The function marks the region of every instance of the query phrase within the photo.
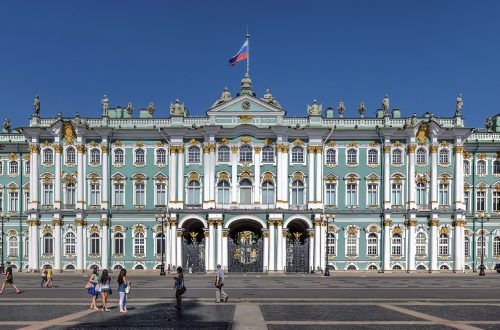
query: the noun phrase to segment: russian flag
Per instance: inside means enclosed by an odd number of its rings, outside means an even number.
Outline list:
[[[248,45],[248,38],[247,38],[244,43],[240,50],[239,50],[237,54],[229,59],[229,64],[230,66],[234,66],[237,62],[247,59],[249,54]]]

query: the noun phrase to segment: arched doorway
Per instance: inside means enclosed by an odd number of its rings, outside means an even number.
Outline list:
[[[202,222],[196,219],[190,219],[185,222],[183,226],[184,229],[182,243],[183,241],[182,254],[183,266],[186,272],[195,273],[205,272],[205,247],[204,226]]]
[[[288,225],[288,230],[286,240],[286,272],[302,272],[306,273],[309,272],[309,239],[307,230],[308,228],[306,222],[296,219],[298,220],[292,220]]]
[[[263,248],[262,227],[259,222],[248,220],[241,220],[233,223],[229,226],[228,249],[228,272],[263,272]]]

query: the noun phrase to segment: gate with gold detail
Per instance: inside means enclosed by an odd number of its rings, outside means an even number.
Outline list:
[[[183,245],[182,249],[183,259],[183,266],[185,272],[191,272],[196,273],[205,272],[205,241],[204,237],[203,232],[198,232],[194,231],[192,232],[185,232],[183,238]]]
[[[286,242],[286,272],[302,272],[306,273],[309,272],[309,240],[306,233],[300,232],[288,232]]]
[[[234,237],[228,240],[228,270],[231,272],[263,272],[263,241],[262,237],[251,231],[242,231],[237,233]]]

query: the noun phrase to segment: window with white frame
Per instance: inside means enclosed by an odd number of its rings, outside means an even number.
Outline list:
[[[9,209],[8,207],[9,212],[14,213],[18,213],[19,211],[19,191],[17,190],[10,190],[9,193]]]
[[[135,233],[134,238],[134,254],[137,255],[144,255],[145,253],[145,238],[143,233],[137,232],[139,233]]]
[[[222,180],[218,182],[217,187],[217,203],[219,204],[226,205],[231,203],[230,198],[230,185],[228,181],[226,180]]]
[[[416,205],[418,206],[422,206],[427,204],[427,187],[425,182],[418,182],[416,185]]]
[[[120,148],[116,148],[118,149],[114,149],[113,154],[114,165],[115,164],[123,164],[124,162],[124,150]]]
[[[426,248],[427,242],[426,235],[423,233],[421,232],[416,235],[416,255],[418,256],[422,256],[426,255]]]
[[[18,257],[19,251],[19,241],[17,236],[12,236],[10,237],[9,238],[9,251],[8,253],[9,257]]]
[[[484,190],[480,190],[476,191],[476,211],[486,211],[486,191]]]
[[[358,163],[357,156],[358,153],[356,149],[352,148],[350,148],[346,150],[346,161],[347,165],[355,165]]]
[[[265,163],[274,163],[275,153],[274,147],[270,146],[264,146],[262,150],[262,162]]]
[[[449,184],[447,183],[441,182],[443,183],[439,183],[439,205],[444,206],[450,205],[449,204]]]
[[[438,247],[438,251],[439,255],[444,256],[442,255],[446,256],[449,255],[449,238],[448,234],[443,234],[445,233],[441,234],[440,234],[439,238]]]
[[[492,172],[495,176],[496,175],[500,174],[500,162],[499,160],[495,160],[493,163],[493,170]]]
[[[495,212],[500,212],[500,191],[498,190],[494,190],[492,194],[492,203],[493,201],[492,210]]]
[[[327,252],[327,259],[329,260],[333,258],[336,254],[336,238],[334,233],[328,233],[327,236],[326,243],[327,249],[326,254]]]
[[[116,182],[113,184],[114,192],[114,196],[113,201],[115,206],[124,206],[125,204],[125,187],[124,183],[120,182]]]
[[[464,254],[466,257],[470,257],[470,238],[467,236],[465,236],[464,239]]]
[[[75,183],[71,182],[69,182],[66,184],[64,197],[65,199],[65,204],[69,206],[74,206],[76,203],[76,187]]]
[[[115,233],[113,240],[114,240],[114,245],[113,243],[114,250],[114,254],[121,255],[125,254],[124,253],[124,236],[122,233],[118,232],[119,233]]]
[[[90,254],[97,255],[95,254],[100,254],[100,237],[98,233],[92,233],[90,237]]]
[[[155,237],[155,254],[160,254],[165,253],[165,235],[161,233],[157,233]]]
[[[347,256],[353,256],[357,255],[357,238],[356,234],[352,233],[349,233],[346,240],[346,252]]]
[[[396,148],[397,149],[393,149],[392,154],[392,164],[395,165],[400,165],[403,163],[402,156],[402,149]]]
[[[391,253],[394,256],[401,256],[402,254],[402,238],[400,234],[396,233],[392,235]]]
[[[242,179],[244,180],[241,180],[239,185],[240,195],[240,204],[245,205],[250,205],[252,202],[252,185],[251,181],[247,179]]]
[[[167,162],[167,152],[165,148],[158,148],[156,151],[156,164],[159,165],[165,165]]]
[[[292,155],[291,162],[294,163],[304,163],[304,150],[303,148],[299,146],[296,146],[292,148]]]
[[[0,184],[0,208],[4,209],[3,208],[3,188]],[[1,238],[1,234],[0,236]]]
[[[24,242],[24,246],[23,253],[25,257],[28,257],[29,255],[29,237],[25,236]]]
[[[196,146],[190,146],[188,149],[188,163],[201,163],[200,148]]]
[[[65,149],[66,163],[69,164],[75,164],[76,162],[76,152],[74,147],[69,147]]]
[[[450,162],[449,155],[450,157],[449,150],[444,148],[439,151],[439,164],[442,165],[448,165]]]
[[[393,182],[391,186],[391,204],[394,205],[399,206],[403,205],[402,196],[402,183],[398,182]]]
[[[100,183],[96,182],[91,182],[90,185],[90,205],[93,206],[97,206],[101,204],[101,196]]]
[[[45,233],[43,237],[43,254],[48,255],[54,254],[53,253],[53,237],[51,233]]]
[[[101,151],[97,148],[92,148],[90,151],[90,164],[94,166],[100,165],[101,161]]]
[[[19,162],[15,160],[9,162],[9,175],[14,176],[19,174]]]
[[[74,255],[76,252],[76,237],[74,233],[72,232],[68,232],[65,236],[65,254],[68,255]]]
[[[29,175],[31,171],[30,161],[28,160],[27,159],[24,163],[24,175]]]
[[[486,161],[484,160],[478,160],[477,163],[477,171],[476,169],[477,175],[485,175],[487,174],[486,165]]]
[[[463,168],[464,174],[465,176],[469,176],[471,173],[470,162],[468,160],[464,160],[463,163]]]
[[[156,197],[155,206],[164,206],[166,205],[167,195],[166,190],[167,192],[167,187],[166,183],[162,182],[157,182],[156,185]]]
[[[276,203],[275,202],[275,189],[273,182],[267,180],[263,182],[262,187],[262,204],[267,205]]]
[[[374,165],[378,164],[378,150],[376,149],[369,149],[368,152],[368,165]]]
[[[476,240],[476,255],[479,257],[483,256],[487,256],[487,250],[486,239],[485,235],[476,235],[478,236]]]
[[[239,154],[239,161],[242,162],[252,162],[253,157],[252,153],[253,151],[251,146],[246,144],[240,147]]]
[[[467,212],[470,212],[471,207],[470,206],[471,199],[470,197],[471,193],[470,190],[465,190],[464,193],[464,201],[465,207]]]
[[[493,240],[493,256],[497,257],[500,256],[500,238],[499,236],[495,236]]]
[[[417,149],[416,154],[416,163],[420,165],[425,165],[427,162],[427,152],[425,148],[421,147]]]
[[[374,256],[378,255],[378,237],[375,233],[371,233],[368,235],[367,242],[367,255],[372,256]]]
[[[346,186],[346,206],[349,207],[353,207],[358,205],[357,196],[357,183],[351,182],[353,183],[347,183]]]
[[[188,183],[187,195],[188,193],[187,200],[187,205],[201,205],[201,186],[199,181],[197,180],[193,180]]]
[[[138,206],[145,206],[145,183],[143,182],[137,182],[134,184],[135,192],[135,205]]]
[[[337,205],[337,201],[336,196],[337,198],[336,190],[337,184],[333,182],[328,182],[330,183],[326,183],[325,192],[325,205],[328,206],[333,206]]]
[[[53,183],[44,183],[43,186],[43,195],[42,204],[45,206],[52,206],[53,204]]]
[[[43,148],[43,164],[46,165],[52,165],[53,163],[53,150],[49,148],[45,148],[44,150]]]
[[[28,210],[29,205],[30,201],[30,192],[25,186],[24,193],[24,209],[25,211]]]
[[[229,147],[224,145],[225,146],[220,146],[218,149],[218,162],[230,162],[230,149]]]
[[[3,175],[3,161],[0,160],[0,175]]]
[[[135,151],[135,159],[134,161],[135,165],[139,165],[140,166],[145,165],[145,150],[141,148],[137,148]]]
[[[376,183],[368,183],[367,188],[367,206],[370,207],[374,207],[378,205],[378,184]]]
[[[304,184],[302,181],[298,180],[294,180],[292,183],[292,205],[296,206],[300,206],[304,205]]]
[[[332,148],[330,148],[326,150],[326,164],[329,165],[334,165],[337,163],[336,156],[336,149]]]

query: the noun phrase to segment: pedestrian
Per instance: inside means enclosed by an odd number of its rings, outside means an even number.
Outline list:
[[[47,269],[45,265],[42,267],[40,271],[41,277],[41,288],[44,288],[46,286],[47,280]]]
[[[182,267],[178,266],[180,267],[177,267],[177,275],[178,276],[174,277],[175,283],[175,295],[177,303],[175,307],[178,310],[182,309],[181,304],[181,295],[185,293],[186,289],[184,285],[184,277]]]
[[[126,276],[126,269],[122,268],[120,271],[118,278],[118,282],[119,304],[119,308],[121,313],[126,313],[127,311],[127,287],[129,286],[129,282]]]
[[[228,300],[228,296],[223,289],[224,283],[224,272],[219,263],[217,267],[215,283],[216,291],[216,303],[225,302],[229,301]]]
[[[107,268],[106,270],[105,268],[102,272],[99,283],[100,284],[100,288],[99,289],[101,293],[103,306],[102,304],[102,311],[109,311],[107,304],[107,301],[108,295],[112,293],[111,287],[110,286],[110,282],[111,280],[108,274]]]
[[[47,280],[45,286],[45,287],[50,288],[54,287],[53,286],[53,271],[51,267],[48,267],[47,272]]]
[[[168,268],[167,269],[169,275],[171,271],[171,266],[172,265],[168,264]]]
[[[14,283],[13,278],[13,273],[12,269],[11,264],[10,262],[6,262],[7,268],[5,274],[6,275],[4,281],[0,290],[0,294],[2,294],[5,288],[6,284],[9,284],[16,290],[16,294],[20,294],[21,292],[16,286]]]
[[[99,282],[99,276],[98,271],[99,271],[98,267],[94,267],[91,275],[86,286],[88,294],[92,295],[92,301],[90,306],[89,309],[94,310],[98,310],[97,305],[96,307],[96,302],[99,295],[99,292],[96,287]]]

